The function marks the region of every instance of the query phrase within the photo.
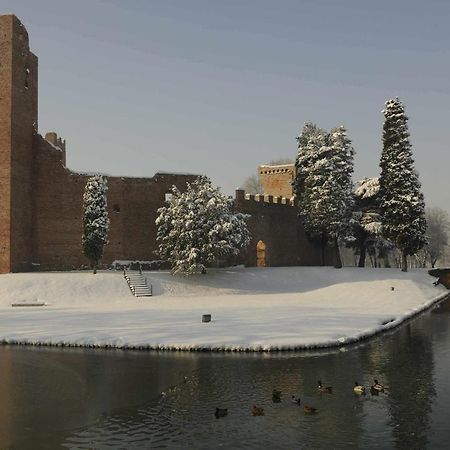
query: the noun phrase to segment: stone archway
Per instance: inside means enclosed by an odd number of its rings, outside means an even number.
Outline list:
[[[259,240],[256,246],[256,263],[257,267],[265,267],[266,265],[266,244],[261,240]]]

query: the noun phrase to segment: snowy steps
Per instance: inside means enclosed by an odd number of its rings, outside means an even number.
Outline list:
[[[147,283],[147,280],[140,271],[134,271],[124,270],[124,277],[132,293],[136,297],[152,297],[152,285]]]

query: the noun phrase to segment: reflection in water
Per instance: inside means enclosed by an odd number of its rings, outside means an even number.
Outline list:
[[[27,449],[48,448],[105,449],[117,448],[136,449],[159,448],[311,448],[316,449],[345,448],[446,448],[450,438],[445,418],[446,405],[450,402],[450,383],[447,376],[450,364],[450,315],[443,305],[439,314],[427,314],[393,333],[347,350],[317,353],[245,354],[152,353],[142,352],[45,349],[0,347],[1,398],[0,447]],[[353,394],[355,380],[369,387],[375,377],[388,386],[387,391],[377,396]],[[317,388],[317,379],[333,386],[333,394],[321,394]],[[306,403],[319,409],[318,415],[305,415],[302,408]],[[255,404],[264,408],[265,416],[252,417],[251,407]],[[228,408],[228,415],[217,419],[214,415],[215,407]],[[272,389],[282,390],[281,402],[272,402]],[[303,403],[300,407],[290,401],[291,395],[301,395]]]
[[[389,423],[392,428],[396,448],[403,449],[426,448],[428,440],[427,436],[429,429],[432,404],[436,392],[434,387],[433,374],[434,365],[432,343],[427,333],[419,323],[414,328],[409,323],[400,334],[395,346],[391,345],[387,350],[391,352],[387,359],[391,362],[387,364],[385,372],[389,383],[389,408],[391,419]]]

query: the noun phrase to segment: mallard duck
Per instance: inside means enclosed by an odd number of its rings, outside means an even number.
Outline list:
[[[307,414],[315,414],[319,411],[316,408],[308,405],[304,405],[304,412]]]
[[[355,393],[360,394],[364,394],[365,392],[365,387],[362,385],[358,385],[360,384],[356,381],[355,380],[355,384],[353,389]]]
[[[272,398],[273,402],[280,402],[281,400],[281,391],[274,389],[273,388],[272,394]]]
[[[291,402],[293,403],[297,403],[295,404],[300,405],[301,401],[300,397],[298,397],[294,395],[291,396]]]
[[[374,385],[370,386],[372,387],[370,388],[379,392],[384,392],[384,387],[383,385],[379,383],[377,379],[374,379]]]
[[[370,391],[371,395],[376,396],[378,396],[380,391],[376,390],[372,385],[370,388]]]
[[[332,386],[323,386],[321,380],[318,380],[318,388],[319,392],[326,393],[332,393]]]
[[[252,410],[252,415],[255,416],[263,416],[264,414],[264,409],[263,407],[259,407],[255,405],[253,405]]]
[[[228,413],[228,409],[226,408],[220,408],[216,407],[215,414],[215,416],[216,418],[223,417],[227,416]]]

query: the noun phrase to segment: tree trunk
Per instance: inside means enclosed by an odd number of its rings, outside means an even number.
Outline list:
[[[92,264],[93,268],[93,274],[96,274],[97,272],[97,262],[95,262]]]
[[[322,234],[321,239],[321,266],[325,266],[325,248],[326,240],[324,234]]]
[[[405,252],[402,252],[401,263],[401,269],[403,272],[407,272],[408,271],[407,264],[407,256]]]
[[[334,267],[337,268],[342,268],[342,262],[341,260],[339,247],[337,238],[334,239],[334,244],[335,262]]]
[[[365,245],[363,243],[360,247],[360,255],[358,265],[358,267],[365,267],[366,251]]]

